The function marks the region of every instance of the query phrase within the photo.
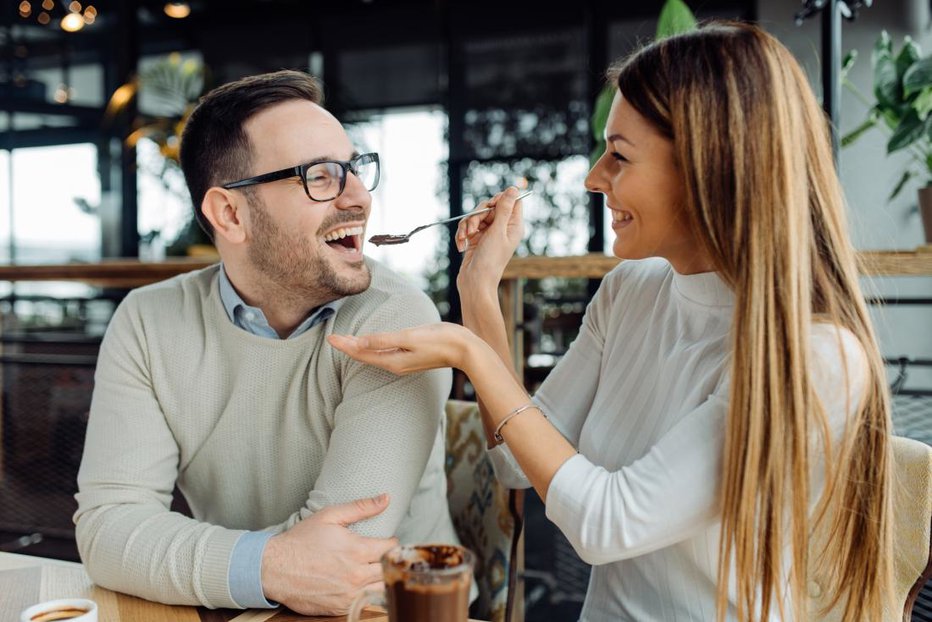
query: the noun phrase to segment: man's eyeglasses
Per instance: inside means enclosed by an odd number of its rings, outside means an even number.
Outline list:
[[[367,153],[356,156],[349,161],[329,160],[300,165],[229,183],[223,185],[223,189],[233,189],[295,177],[300,177],[307,195],[312,201],[323,202],[337,198],[345,190],[347,171],[351,171],[362,183],[368,192],[374,190],[378,184],[380,176],[380,161],[377,153]]]

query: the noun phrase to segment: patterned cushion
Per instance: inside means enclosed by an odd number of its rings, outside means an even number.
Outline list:
[[[904,612],[910,592],[930,563],[930,545],[932,521],[932,447],[918,441],[901,437],[893,437],[894,472],[892,486],[894,513],[894,562],[896,610],[884,615],[884,620],[899,621],[904,619]],[[811,572],[809,584],[811,619],[829,622],[841,619],[841,606],[837,607],[824,615],[819,615],[823,594],[818,575]],[[821,541],[816,533],[816,545]]]
[[[511,555],[512,540],[520,535],[520,515],[516,524],[515,515],[510,508],[511,499],[516,493],[505,488],[495,478],[491,463],[485,452],[486,442],[477,403],[449,400],[446,406],[446,469],[450,510],[457,533],[463,544],[477,555],[475,574],[479,596],[471,611],[472,617],[499,622],[507,621],[509,572],[517,572],[517,561],[512,564]],[[520,619],[513,612],[511,619]]]

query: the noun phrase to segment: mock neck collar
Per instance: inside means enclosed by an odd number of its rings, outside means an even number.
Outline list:
[[[683,298],[700,305],[711,307],[731,307],[734,303],[734,293],[716,271],[685,275],[672,270],[674,287]]]

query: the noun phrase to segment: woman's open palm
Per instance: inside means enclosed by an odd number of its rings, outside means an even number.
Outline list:
[[[460,325],[449,323],[436,323],[394,332],[356,336],[331,334],[327,339],[331,345],[356,360],[376,366],[399,375],[432,369],[450,367],[460,368],[464,366],[468,340],[478,340],[469,330]]]

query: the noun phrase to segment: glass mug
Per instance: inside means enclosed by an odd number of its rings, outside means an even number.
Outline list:
[[[21,613],[20,622],[47,622],[68,620],[70,622],[98,622],[98,611],[97,604],[91,600],[80,598],[69,598],[49,601],[37,604],[28,608]]]
[[[463,546],[432,544],[398,546],[385,553],[381,559],[385,589],[381,591],[370,591],[359,594],[351,608],[347,622],[359,622],[363,609],[371,604],[387,608],[389,622],[467,622],[470,591],[475,555]]]

